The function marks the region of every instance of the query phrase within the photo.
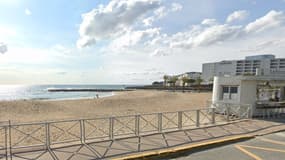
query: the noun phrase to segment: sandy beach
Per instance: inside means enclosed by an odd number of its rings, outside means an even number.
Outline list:
[[[114,115],[122,115],[142,113],[162,112],[171,111],[185,110],[205,107],[207,100],[211,99],[211,93],[184,93],[178,92],[156,91],[147,91],[142,90],[138,91],[132,91],[115,93],[114,96],[96,99],[67,100],[55,101],[34,101],[30,100],[10,101],[0,101],[0,121],[10,120],[14,122],[25,122],[38,121],[55,120],[70,119],[87,118],[104,117]]]

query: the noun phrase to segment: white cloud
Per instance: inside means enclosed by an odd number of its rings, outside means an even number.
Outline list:
[[[201,23],[201,24],[206,25],[213,26],[211,25],[216,25],[219,23],[215,20],[217,19],[204,19]]]
[[[269,12],[264,16],[260,18],[255,20],[255,21],[250,23],[245,27],[245,31],[249,33],[250,32],[259,32],[272,28],[280,26],[284,24],[285,20],[285,16],[283,12],[281,11],[277,11],[273,10]]]
[[[143,20],[144,27],[145,26],[147,27],[151,26],[155,19],[154,17],[149,17]]]
[[[154,14],[156,18],[162,18],[166,16],[167,14],[167,10],[165,6],[162,6],[160,7],[154,11]]]
[[[179,48],[190,49],[196,47],[208,46],[225,42],[233,40],[236,40],[241,37],[251,37],[250,33],[255,32],[260,32],[270,28],[279,27],[285,22],[284,16],[283,12],[271,11],[264,16],[247,25],[243,26],[239,25],[224,24],[220,24],[214,19],[206,19],[201,22],[202,25],[195,25],[190,29],[183,32],[179,32],[169,36],[162,38],[156,37],[155,44],[159,46],[163,45],[162,40],[168,44],[170,48]]]
[[[25,11],[24,11],[27,16],[29,16],[33,13],[27,8],[26,7]]]
[[[166,51],[162,49],[157,49],[149,55],[152,57],[158,56],[157,57],[163,56],[167,56],[170,54],[166,52],[168,51]]]
[[[183,6],[181,4],[177,3],[173,3],[171,4],[172,8],[171,10],[174,12],[182,10]]]
[[[193,46],[206,46],[217,43],[218,42],[223,42],[223,41],[238,37],[240,33],[241,26],[230,26],[225,24],[223,25],[216,25],[208,28],[194,38],[193,39]]]
[[[248,17],[249,13],[248,11],[244,10],[238,10],[240,11],[236,11],[232,13],[228,16],[226,21],[229,23],[231,22],[243,20]]]
[[[137,45],[139,42],[154,38],[152,37],[155,37],[160,34],[160,28],[150,28],[150,29],[134,31],[127,31],[126,33],[112,41],[111,48],[113,48],[115,50],[120,49]]]
[[[7,45],[1,42],[0,43],[0,53],[4,54],[5,53],[8,51]]]
[[[80,26],[79,32],[80,36],[77,45],[79,47],[83,47],[88,46],[94,44],[98,40],[105,38],[108,38],[119,35],[123,33],[130,28],[144,15],[150,11],[160,7],[160,0],[134,0],[130,1],[126,0],[112,0],[109,4],[105,6],[101,5],[100,7],[82,15],[83,20]]]
[[[182,10],[182,8],[183,8],[181,4],[177,3],[172,3],[171,6],[162,6],[158,8],[154,11],[154,15],[146,18],[143,21],[144,25],[147,26],[151,26],[154,21],[160,19],[164,18],[165,17],[170,13],[172,12],[176,12]]]

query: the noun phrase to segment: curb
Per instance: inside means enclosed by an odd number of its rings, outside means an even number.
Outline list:
[[[143,159],[153,157],[158,157],[169,156],[172,154],[177,154],[181,152],[187,152],[201,149],[206,148],[213,147],[217,145],[223,145],[229,143],[233,143],[239,141],[247,140],[251,139],[255,137],[254,135],[248,135],[248,134],[246,135],[236,136],[222,139],[205,142],[179,147],[164,149],[155,151],[151,151],[138,154],[134,155],[127,156],[119,158],[115,158],[112,160],[126,160]]]

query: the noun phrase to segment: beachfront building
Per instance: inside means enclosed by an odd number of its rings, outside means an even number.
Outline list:
[[[203,73],[199,72],[187,72],[185,73],[177,75],[169,76],[168,75],[166,82],[165,80],[166,84],[164,85],[169,86],[174,86],[174,78],[175,80],[175,86],[183,86],[183,79],[185,78],[194,80],[196,82],[190,83],[185,83],[185,86],[190,86],[192,84],[196,84],[197,82],[197,80],[201,79],[201,74]]]
[[[201,74],[203,73],[200,72],[188,72],[178,75],[176,75],[178,79],[176,82],[176,85],[179,86],[183,86],[183,78],[185,77],[189,79],[192,79],[196,81],[201,78]],[[184,84],[187,86],[192,85],[190,84],[186,84],[188,83]]]
[[[285,75],[285,58],[277,58],[273,55],[269,54],[268,54],[263,55],[248,56],[243,60],[225,60],[220,62],[208,63],[203,64],[202,69],[202,76],[201,76],[204,81],[204,83],[213,83],[213,80],[214,76],[226,76],[247,75],[255,75],[257,71],[259,73],[257,74],[271,76]]]
[[[248,104],[252,109],[252,115],[260,115],[266,109],[275,109],[273,108],[279,109],[285,107],[285,76],[275,75],[276,76],[267,75],[263,75],[249,75],[227,76],[215,76],[214,79],[212,100],[212,104],[220,105],[225,104]]]

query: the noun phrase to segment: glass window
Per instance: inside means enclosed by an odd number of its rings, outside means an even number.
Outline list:
[[[224,86],[223,89],[223,93],[229,93],[229,87],[228,86]]]
[[[232,94],[236,94],[238,91],[238,87],[231,87],[230,90],[231,95]]]

